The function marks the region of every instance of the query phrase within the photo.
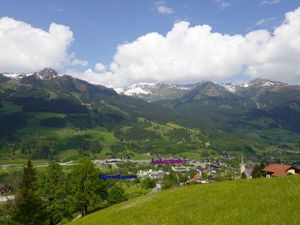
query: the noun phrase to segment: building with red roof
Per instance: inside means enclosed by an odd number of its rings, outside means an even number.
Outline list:
[[[265,173],[266,171],[267,176],[272,176],[276,177],[292,175],[299,173],[299,169],[296,168],[290,165],[282,164],[277,164],[273,163],[266,166],[263,170]]]

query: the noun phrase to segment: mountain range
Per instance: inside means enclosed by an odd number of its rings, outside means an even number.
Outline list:
[[[202,118],[204,125],[209,121],[211,126],[220,124],[219,128],[227,128],[231,126],[222,122],[238,123],[238,121],[242,122],[239,125],[248,121],[258,120],[262,118],[268,119],[270,128],[280,126],[286,129],[299,132],[300,114],[299,115],[300,104],[300,85],[291,85],[281,82],[262,79],[255,79],[247,83],[234,85],[229,83],[225,84],[219,84],[208,81],[192,84],[180,85],[172,84],[170,85],[159,82],[155,83],[146,83],[136,84],[126,88],[120,93],[151,102],[155,102],[161,105],[166,106],[182,114]]]
[[[228,145],[232,149],[235,141],[251,143],[261,143],[267,145],[273,145],[283,148],[298,148],[300,144],[299,138],[300,130],[300,86],[287,84],[281,82],[262,79],[256,79],[244,84],[219,84],[208,81],[191,84],[165,84],[161,82],[135,84],[118,91],[99,85],[92,84],[68,75],[62,75],[50,68],[46,68],[40,71],[28,74],[20,74],[0,73],[0,115],[1,139],[0,146],[4,146],[9,141],[24,140],[24,135],[20,137],[19,132],[33,118],[40,118],[38,122],[40,126],[56,128],[70,127],[82,129],[92,129],[98,127],[102,127],[112,132],[116,136],[121,133],[127,131],[129,126],[136,132],[142,130],[138,122],[142,118],[157,124],[165,124],[172,122],[188,129],[197,129],[215,139],[222,140],[216,147]],[[160,131],[154,129],[150,133],[150,128],[144,127],[142,133],[155,137]]]
[[[99,85],[95,85],[68,75],[60,75],[54,70],[50,68],[46,68],[41,71],[29,74],[0,74],[0,101],[9,101],[22,106],[22,111],[35,112],[70,113],[87,113],[91,108],[98,112],[103,116],[103,121],[108,120],[109,126],[115,122],[119,122],[120,118],[129,120],[140,116],[144,116],[148,118],[160,120],[159,113],[151,113],[154,111],[171,112],[165,107],[160,107],[154,104],[150,104],[144,101],[118,94],[117,92],[110,88]]]
[[[248,83],[238,84],[227,83],[223,84],[208,82],[210,81],[187,84],[166,84],[161,82],[147,83],[138,83],[118,90],[119,93],[126,95],[143,99],[150,102],[153,102],[161,100],[166,100],[177,99],[190,92],[193,90],[200,89],[207,91],[207,96],[220,96],[229,92],[233,94],[241,96],[250,90],[257,89],[268,91],[273,90],[273,91],[281,89],[285,87],[296,89],[300,89],[300,85],[290,85],[286,83],[264,79],[257,78]],[[207,88],[209,85],[209,91]]]

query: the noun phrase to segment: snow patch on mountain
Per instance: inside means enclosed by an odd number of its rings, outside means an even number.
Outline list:
[[[225,83],[227,84],[222,84],[223,87],[228,91],[232,93],[235,93],[237,91],[235,85],[234,85],[230,83]]]
[[[28,74],[22,73],[3,73],[4,76],[12,79],[20,79],[24,77],[26,77],[32,75],[32,73],[26,73]]]
[[[19,78],[20,74],[14,73],[3,73],[4,76],[10,78],[15,79]]]
[[[239,85],[242,87],[247,88],[250,86],[249,83],[244,83]]]
[[[51,68],[46,68],[42,70],[33,74],[35,76],[39,79],[44,80],[50,80],[55,78],[60,76],[59,75],[58,72],[54,70]]]
[[[175,88],[182,90],[191,90],[193,88],[185,87],[180,87],[176,86]]]
[[[142,94],[147,95],[151,93],[148,91],[147,91],[141,87],[137,86],[131,86],[130,88],[123,92],[126,95],[132,96],[133,95],[138,95]]]
[[[267,82],[266,82],[262,85],[265,86],[273,86],[274,84],[274,83],[269,81]]]
[[[184,90],[186,91],[191,90],[196,87],[196,84],[166,84],[161,82],[157,82],[149,83],[142,82],[140,83],[134,84],[125,88],[122,90],[119,89],[118,92],[127,95],[132,96],[151,95],[157,92],[161,89],[164,88],[178,90]]]
[[[182,90],[191,90],[197,86],[197,84],[172,84],[168,86],[171,88]]]
[[[134,84],[128,87],[123,89],[121,92],[126,95],[131,96],[148,95],[150,95],[153,91],[157,89],[162,85],[164,85],[160,82],[151,83],[147,83],[143,82],[145,83],[140,83]]]

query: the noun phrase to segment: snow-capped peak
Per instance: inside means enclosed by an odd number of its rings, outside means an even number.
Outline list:
[[[273,86],[275,84],[273,82],[269,81],[266,82],[262,85],[265,86]]]
[[[227,90],[232,93],[235,93],[236,92],[236,88],[235,85],[234,85],[230,83],[225,83],[227,84],[222,84],[223,87]]]
[[[249,83],[242,83],[244,84],[240,84],[240,86],[246,88],[250,86]]]
[[[143,82],[137,83],[122,89],[122,92],[119,88],[118,90],[119,94],[120,92],[126,95],[133,96],[146,95],[150,95],[154,93],[163,88],[178,90],[185,91],[191,90],[197,86],[197,84],[166,84],[162,82],[158,81],[156,82],[149,83]]]
[[[24,77],[26,77],[32,75],[32,73],[3,73],[4,76],[12,79],[20,79]]]
[[[151,93],[148,91],[147,91],[141,87],[136,85],[134,85],[130,87],[123,92],[125,95],[129,95],[129,96],[142,94],[146,95]]]
[[[33,74],[33,75],[42,80],[48,80],[58,77],[59,75],[56,71],[51,68],[46,68],[42,70]]]
[[[272,88],[277,87],[287,86],[288,84],[281,82],[277,81],[273,81],[266,79],[256,78],[258,79],[255,79],[251,81],[250,80],[250,85],[253,87],[265,87],[270,88],[268,87]]]
[[[50,68],[45,68],[45,69],[38,71],[40,72],[30,73],[3,73],[4,76],[13,79],[21,79],[25,77],[32,76],[32,75],[38,78],[39,79],[47,80],[52,79],[59,76],[59,74],[54,70]]]
[[[134,84],[128,87],[123,89],[122,93],[126,95],[132,96],[135,95],[148,95],[152,93],[153,89],[157,89],[160,86],[164,84],[160,82],[156,82],[150,83],[142,82],[140,83]]]
[[[10,78],[16,79],[19,78],[20,74],[16,73],[3,73],[4,76]]]

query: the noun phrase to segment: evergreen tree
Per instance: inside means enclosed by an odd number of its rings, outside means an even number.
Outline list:
[[[264,162],[262,161],[260,165],[261,172],[261,176],[264,177],[266,176],[266,172],[263,171],[263,170],[265,167],[266,166]]]
[[[16,195],[15,206],[15,210],[13,218],[16,221],[26,225],[36,225],[45,224],[43,219],[44,215],[42,205],[40,198],[37,193],[37,186],[36,182],[37,178],[35,170],[30,160],[29,160],[24,167],[22,176],[19,185]]]
[[[254,165],[252,173],[252,178],[257,178],[261,177],[261,169],[260,165],[256,165],[258,164]]]
[[[35,149],[36,145],[36,141],[32,140],[33,139],[29,139],[27,140],[26,138],[26,140],[22,142],[21,147],[21,153],[24,154],[30,154],[32,151],[32,149]]]

